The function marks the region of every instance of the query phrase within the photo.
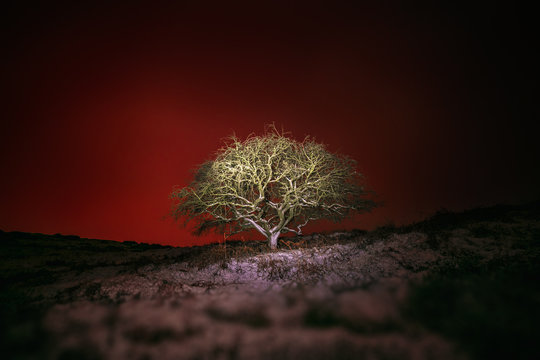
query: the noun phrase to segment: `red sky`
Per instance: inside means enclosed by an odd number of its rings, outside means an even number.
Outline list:
[[[3,24],[2,117],[0,125],[0,230],[74,234],[86,237],[180,245],[209,242],[212,238],[194,239],[189,232],[165,218],[170,206],[168,195],[174,185],[188,185],[191,169],[208,158],[221,146],[221,139],[235,132],[242,137],[273,122],[301,140],[306,134],[357,160],[370,188],[377,192],[386,205],[343,224],[316,226],[310,229],[370,228],[390,222],[401,224],[421,219],[439,209],[459,210],[492,204],[522,202],[540,198],[539,150],[531,121],[538,118],[532,105],[537,61],[532,56],[532,27],[525,10],[514,6],[427,5],[414,8],[389,2],[376,6],[345,5],[339,1],[276,2],[269,6],[204,2],[122,5],[58,3],[50,2],[39,6],[26,2],[6,8]]]

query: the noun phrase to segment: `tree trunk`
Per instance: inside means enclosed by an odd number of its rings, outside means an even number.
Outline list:
[[[270,248],[272,249],[276,249],[277,247],[277,240],[280,234],[279,230],[278,232],[272,234],[268,237],[269,243]]]

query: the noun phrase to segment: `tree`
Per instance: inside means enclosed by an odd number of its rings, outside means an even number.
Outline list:
[[[249,136],[244,142],[233,136],[216,154],[215,159],[204,163],[196,169],[194,179],[189,187],[174,189],[170,196],[173,200],[172,215],[176,220],[183,218],[188,222],[196,221],[195,235],[210,229],[227,232],[232,234],[254,228],[266,237],[272,250],[277,247],[277,240],[281,233],[291,232],[301,235],[303,226],[311,221],[323,218],[339,221],[351,213],[371,210],[376,204],[365,196],[369,194],[361,184],[362,176],[356,170],[356,162],[346,156],[331,153],[321,144],[308,137],[299,142],[277,131],[272,125],[262,136]]]

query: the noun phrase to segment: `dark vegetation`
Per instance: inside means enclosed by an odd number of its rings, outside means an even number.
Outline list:
[[[509,257],[479,265],[474,259],[464,259],[451,266],[439,269],[422,283],[414,287],[407,310],[410,317],[433,330],[455,340],[469,353],[478,359],[537,359],[540,355],[537,345],[539,335],[540,307],[540,258],[538,250],[535,255],[525,261]]]
[[[304,301],[295,294],[302,294],[302,288],[340,269],[313,260],[322,249],[331,248],[335,257],[346,256],[334,245],[351,244],[363,254],[381,259],[381,269],[375,260],[368,268],[357,268],[358,274],[344,274],[353,278],[375,276],[372,280],[354,283],[347,288],[340,287],[332,288],[338,299],[341,292],[357,291],[371,293],[377,288],[377,273],[392,277],[394,270],[384,268],[385,261],[394,260],[407,274],[408,291],[406,299],[398,304],[399,315],[375,321],[358,317],[327,301],[307,301],[298,326],[308,329],[327,329],[342,328],[354,334],[387,334],[429,331],[453,342],[466,357],[475,359],[496,358],[535,359],[540,357],[536,342],[540,334],[540,202],[516,206],[503,205],[457,213],[442,211],[423,221],[402,227],[388,225],[369,232],[357,231],[282,238],[279,250],[269,250],[267,243],[256,241],[238,241],[188,248],[86,239],[75,236],[33,234],[17,232],[0,232],[0,339],[4,358],[27,359],[51,357],[50,348],[57,340],[44,325],[44,319],[54,306],[84,301],[114,309],[127,301],[137,301],[145,297],[143,291],[127,287],[112,293],[105,280],[135,274],[145,279],[148,272],[173,267],[176,272],[197,273],[211,268],[216,275],[186,283],[189,287],[207,292],[219,288],[220,270],[231,271],[233,263],[255,258],[256,272],[270,283],[294,285],[294,289],[282,293],[288,308]],[[239,324],[258,331],[272,326],[274,320],[265,310],[264,303],[256,303],[231,310],[222,303],[213,303],[204,309],[207,316],[218,323]],[[204,332],[194,325],[180,332],[166,327],[153,329],[138,326],[127,329],[124,336],[129,342],[153,344],[199,336]],[[172,304],[184,301],[175,298],[179,283],[156,275],[159,280],[151,298],[175,299]],[[67,358],[107,358],[93,347],[65,349],[57,356]],[[406,241],[396,242],[414,233],[425,234],[425,240],[409,245],[413,252],[404,252],[394,244],[408,245]],[[427,252],[438,255],[436,260],[426,263],[412,257]],[[105,322],[117,323],[115,312],[111,311]],[[238,357],[238,348],[227,350],[232,358]],[[292,263],[287,254],[297,254]]]
[[[439,250],[448,239],[451,231],[457,227],[467,228],[474,238],[491,238],[499,242],[500,255],[492,259],[485,259],[466,251],[461,251],[440,264],[421,282],[414,286],[406,309],[409,316],[424,325],[455,340],[476,359],[493,359],[500,358],[529,359],[540,358],[540,351],[536,345],[540,332],[540,229],[538,225],[540,218],[540,201],[518,206],[500,205],[457,213],[441,211],[424,221],[397,229],[399,233],[418,231],[426,233],[429,237],[429,244]]]

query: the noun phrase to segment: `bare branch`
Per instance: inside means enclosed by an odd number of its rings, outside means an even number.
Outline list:
[[[243,141],[231,136],[222,148],[217,152],[214,160],[202,164],[196,171],[194,180],[189,187],[173,190],[170,196],[174,201],[171,213],[175,219],[185,218],[187,222],[193,220],[198,224],[196,231],[214,226],[217,230],[226,225],[230,227],[229,231],[241,231],[247,228],[254,228],[269,239],[277,238],[276,234],[289,231],[300,235],[303,228],[308,222],[327,217],[338,220],[346,216],[352,211],[368,211],[374,207],[376,203],[365,198],[369,193],[364,190],[360,183],[361,175],[356,172],[356,163],[350,158],[328,152],[325,147],[309,138],[299,142],[279,132],[273,127],[269,127],[267,133],[262,136],[251,135]]]

